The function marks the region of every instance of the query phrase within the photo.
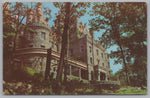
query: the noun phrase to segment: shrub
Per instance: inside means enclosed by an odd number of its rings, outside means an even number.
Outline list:
[[[134,94],[134,95],[139,94],[137,95],[142,94],[147,94],[147,90],[146,89],[144,90],[140,89],[142,88],[136,87],[124,87],[120,88],[119,90],[117,90],[115,94],[127,95]]]

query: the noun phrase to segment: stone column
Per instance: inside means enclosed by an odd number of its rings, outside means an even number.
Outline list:
[[[39,56],[37,62],[35,66],[36,66],[35,69],[38,70],[39,70],[40,62],[40,58]]]
[[[45,69],[45,68],[44,65],[45,67],[44,63],[45,65],[44,61],[44,57],[42,57],[42,71],[46,70]]]
[[[100,81],[100,71],[98,71],[98,81]]]
[[[46,57],[44,57],[43,60],[43,65],[44,63],[43,69],[45,72],[46,66]]]
[[[82,79],[81,74],[81,68],[79,68],[79,79],[81,80]]]
[[[69,68],[70,66],[70,76],[72,76],[72,69],[70,64]]]
[[[108,81],[107,77],[107,73],[106,76],[105,80]]]
[[[62,77],[64,78],[64,69],[63,67]]]
[[[88,72],[88,78],[90,82],[91,79],[91,72]]]
[[[35,66],[37,61],[37,57],[34,57],[34,62],[33,60],[32,68],[35,69]]]

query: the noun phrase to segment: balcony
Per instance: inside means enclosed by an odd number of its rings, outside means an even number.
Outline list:
[[[37,48],[23,48],[21,49],[17,49],[14,55],[17,57],[20,56],[31,55],[36,54],[41,55],[45,55],[46,58],[47,53],[47,49]],[[80,61],[77,61],[72,59],[68,59],[68,64],[82,68],[87,70],[87,65],[84,63]],[[60,53],[56,52],[57,51],[52,51],[52,58],[55,59],[59,60],[60,58]]]

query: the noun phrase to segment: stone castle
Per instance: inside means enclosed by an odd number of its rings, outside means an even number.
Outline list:
[[[17,39],[17,47],[15,55],[15,59],[19,61],[17,62],[21,64],[24,66],[32,67],[33,69],[38,70],[42,72],[45,72],[46,66],[47,49],[51,48],[52,50],[51,70],[50,73],[54,72],[54,79],[56,76],[58,63],[60,58],[61,44],[55,40],[57,32],[53,32],[53,30],[51,26],[45,21],[44,16],[42,12],[42,5],[39,3],[37,7],[36,11],[30,10],[28,14],[27,12],[26,25],[31,28],[32,28],[32,30],[28,29],[24,30],[18,34]],[[99,41],[95,40],[95,36],[93,31],[88,32],[88,29],[85,24],[81,23],[78,22],[78,18],[77,17],[75,25],[80,32],[82,34],[79,34],[75,32],[71,34],[71,39],[75,39],[71,41],[70,40],[69,51],[69,56],[67,70],[67,77],[71,77],[74,76],[80,78],[78,79],[83,79],[91,81],[91,80],[102,81],[109,81],[110,79],[110,74],[111,72],[109,62],[109,57],[107,51]]]

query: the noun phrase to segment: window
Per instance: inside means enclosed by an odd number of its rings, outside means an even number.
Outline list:
[[[92,65],[92,57],[90,57],[90,62]]]
[[[108,67],[110,68],[109,61],[108,63]]]
[[[83,52],[84,50],[84,46],[81,45],[80,48],[80,52]]]
[[[82,52],[85,50],[82,48],[81,51]]]
[[[51,44],[51,48],[54,48],[54,43],[52,42]]]
[[[109,74],[111,74],[111,71],[109,71]]]
[[[92,51],[91,46],[89,46],[90,52],[91,54]]]
[[[100,61],[98,58],[97,61],[98,66]]]
[[[98,56],[98,49],[96,51]]]
[[[38,15],[37,17],[37,21],[39,22],[40,21],[40,17]]]
[[[41,48],[45,48],[45,46],[43,45],[41,45]]]
[[[105,52],[103,55],[104,58],[106,58]]]
[[[29,47],[33,47],[32,43],[31,45],[30,43]]]
[[[105,55],[105,59],[107,59],[107,54],[103,54]]]
[[[102,63],[102,64],[104,68],[104,63]]]
[[[56,70],[55,66],[53,69],[54,73]]]
[[[70,49],[70,54],[72,57],[73,53],[73,49]]]
[[[107,53],[107,57],[109,60],[109,55]]]
[[[103,57],[103,53],[101,53],[102,59]]]
[[[59,52],[59,45],[57,43],[56,47],[57,45],[57,52]]]
[[[32,40],[33,38],[33,33],[29,32],[28,35],[28,40]]]
[[[41,39],[44,40],[45,40],[45,33],[43,31],[41,34]]]

